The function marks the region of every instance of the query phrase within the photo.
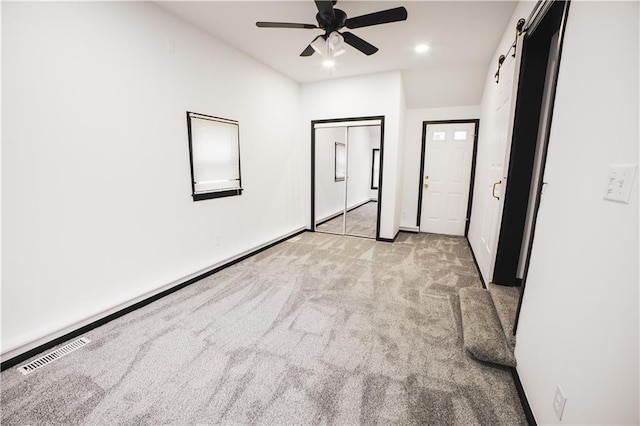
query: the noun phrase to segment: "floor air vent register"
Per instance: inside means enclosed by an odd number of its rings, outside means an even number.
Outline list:
[[[85,337],[82,337],[59,348],[20,367],[16,369],[24,375],[28,374],[40,368],[45,366],[54,361],[90,343],[89,339]]]

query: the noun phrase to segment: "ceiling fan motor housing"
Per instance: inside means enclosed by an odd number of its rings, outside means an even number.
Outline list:
[[[334,14],[332,16],[329,14],[322,15],[319,13],[316,14],[316,19],[320,27],[326,31],[326,34],[330,34],[332,32],[340,29],[344,27],[346,22],[347,16],[345,12],[339,9],[333,9]]]

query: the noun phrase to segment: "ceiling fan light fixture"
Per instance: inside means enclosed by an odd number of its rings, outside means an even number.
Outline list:
[[[323,54],[326,48],[325,56],[328,61],[344,52],[341,46],[345,43],[368,56],[377,52],[378,48],[372,45],[351,32],[340,33],[341,28],[355,29],[402,21],[406,20],[408,15],[405,7],[398,7],[349,18],[345,12],[334,7],[338,0],[314,0],[318,12],[316,16],[317,25],[311,24],[284,22],[270,22],[258,21],[255,25],[260,28],[320,29],[325,31],[324,35],[318,36],[301,52],[300,57],[308,57],[316,53]],[[325,48],[319,45],[325,41]],[[322,39],[321,43],[316,43],[319,39]]]
[[[341,55],[347,51],[344,47],[344,39],[342,35],[336,31],[332,31],[334,32],[330,33],[327,39],[327,44],[331,53],[331,57],[335,57]]]
[[[310,45],[315,51],[317,53],[321,55],[325,55],[326,46],[326,42],[324,38],[320,36],[313,41]]]
[[[339,32],[335,31],[334,31],[329,34],[327,41],[329,43],[330,47],[332,50],[336,50],[340,48],[342,46],[343,42],[343,37]]]

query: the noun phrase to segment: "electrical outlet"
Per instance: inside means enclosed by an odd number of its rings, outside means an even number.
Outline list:
[[[566,398],[562,390],[558,384],[554,398],[553,405],[554,410],[558,419],[561,420],[566,402]]]

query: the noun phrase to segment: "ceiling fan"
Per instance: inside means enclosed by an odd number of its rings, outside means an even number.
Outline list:
[[[317,41],[324,43],[329,54],[343,41],[366,55],[372,55],[379,49],[351,32],[338,32],[343,28],[353,29],[382,24],[406,20],[408,11],[403,7],[399,7],[363,15],[348,19],[345,12],[333,7],[338,0],[314,0],[318,10],[316,17],[318,25],[311,24],[276,22],[256,22],[257,27],[264,28],[322,29],[325,33],[316,37],[304,50],[300,55],[304,57],[313,55],[316,51],[322,53]]]

